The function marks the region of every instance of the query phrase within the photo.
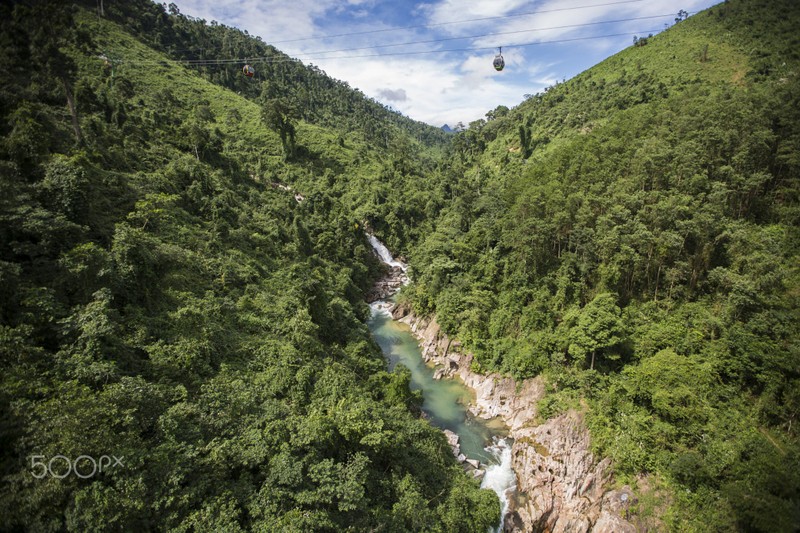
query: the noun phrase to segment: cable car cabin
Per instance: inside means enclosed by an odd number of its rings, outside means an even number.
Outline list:
[[[505,65],[504,60],[501,54],[501,48],[500,51],[495,57],[493,61],[493,65],[496,71],[502,71]]]
[[[242,68],[242,70],[243,74],[248,77],[251,78],[253,77],[255,72],[253,67],[251,65],[247,64]]]

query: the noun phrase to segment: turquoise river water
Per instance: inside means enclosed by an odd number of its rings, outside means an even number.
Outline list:
[[[487,421],[473,417],[466,409],[473,398],[470,390],[460,381],[453,379],[433,379],[434,368],[424,362],[418,342],[411,332],[408,325],[392,319],[390,314],[377,302],[372,307],[372,317],[369,324],[373,337],[380,346],[387,359],[390,371],[399,363],[411,370],[411,389],[422,390],[424,401],[422,409],[433,424],[443,429],[448,429],[459,435],[462,454],[490,465],[496,461],[496,457],[491,451],[486,449],[492,442],[492,437],[501,434],[502,426],[492,426]]]

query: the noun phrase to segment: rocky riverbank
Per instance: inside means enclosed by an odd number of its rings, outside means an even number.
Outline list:
[[[519,382],[497,374],[479,374],[471,370],[472,356],[462,350],[459,342],[451,339],[441,331],[434,318],[417,317],[405,306],[395,306],[392,310],[392,317],[408,324],[419,340],[425,361],[437,366],[437,377],[458,377],[477,394],[475,403],[470,409],[474,415],[487,419],[499,416],[507,425],[514,442],[512,449],[512,465],[517,477],[517,496],[504,517],[505,531],[528,531],[620,533],[636,532],[636,528],[624,519],[629,505],[635,504],[635,496],[627,486],[617,491],[611,489],[612,478],[609,459],[597,460],[590,451],[590,437],[581,413],[572,410],[538,425],[536,405],[545,393],[544,381],[537,377]]]
[[[367,303],[372,303],[381,300],[386,300],[396,293],[399,289],[409,281],[406,272],[399,266],[387,267],[386,273],[377,281],[373,285],[367,293],[365,297]]]

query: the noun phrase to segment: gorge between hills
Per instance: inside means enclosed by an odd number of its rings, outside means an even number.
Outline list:
[[[589,451],[589,435],[580,415],[573,411],[540,425],[536,425],[536,402],[542,398],[544,390],[540,379],[534,378],[520,382],[496,374],[484,375],[471,371],[471,356],[460,351],[460,344],[442,333],[435,319],[418,317],[394,301],[398,291],[408,284],[407,265],[398,259],[371,233],[368,239],[375,253],[386,266],[386,274],[378,280],[369,295],[371,314],[368,324],[373,337],[380,346],[391,370],[399,363],[411,371],[411,388],[423,392],[423,417],[444,431],[458,461],[481,482],[481,487],[491,489],[498,495],[502,506],[501,519],[496,531],[635,532],[635,526],[623,519],[627,507],[636,501],[629,486],[613,491],[609,460],[597,461]]]

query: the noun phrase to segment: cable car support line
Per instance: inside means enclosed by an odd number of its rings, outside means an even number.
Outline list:
[[[621,1],[553,9],[519,13],[507,15],[486,17],[456,21],[416,25],[392,28],[388,28],[319,36],[278,41],[275,41],[271,44],[281,44],[313,40],[318,40],[348,36],[372,34],[421,28],[426,28],[457,24],[494,20],[540,14],[609,6],[622,4],[637,3],[645,0],[621,0]]]

